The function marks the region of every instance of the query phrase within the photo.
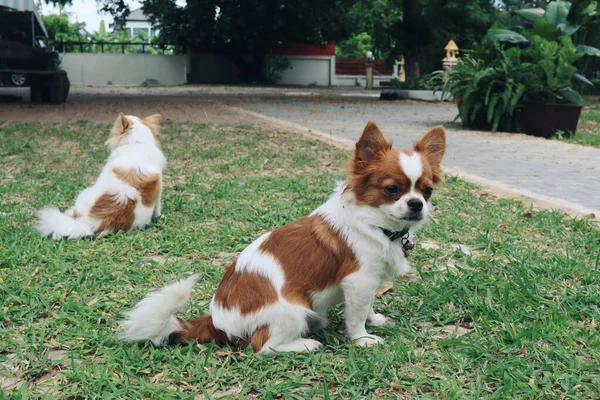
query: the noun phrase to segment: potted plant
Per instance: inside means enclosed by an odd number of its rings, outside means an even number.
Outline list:
[[[532,64],[524,60],[522,52],[518,47],[506,48],[496,42],[485,46],[480,46],[461,58],[455,67],[450,70],[437,72],[432,78],[437,81],[443,80],[443,96],[452,95],[457,103],[460,118],[464,126],[471,128],[496,131],[515,132],[521,132],[521,118],[523,98],[527,88],[528,82],[535,78]]]
[[[549,4],[546,9],[528,9],[518,11],[521,33],[508,29],[502,22],[496,22],[483,38],[481,45],[462,58],[452,70],[437,73],[433,78],[444,81],[444,92],[448,92],[455,98],[463,125],[474,128],[526,133],[537,136],[549,137],[557,131],[574,132],[581,112],[581,97],[573,88],[573,81],[577,80],[592,85],[589,80],[577,73],[576,63],[584,54],[600,56],[600,50],[587,46],[575,46],[570,37],[580,28],[576,21],[585,22],[595,9],[596,3],[585,0],[573,5],[566,1],[556,1]]]
[[[526,90],[522,99],[522,128],[525,133],[548,138],[560,131],[569,135],[575,133],[580,115],[582,98],[573,88],[573,83],[577,80],[586,84],[593,85],[588,79],[577,73],[576,62],[585,55],[600,56],[600,50],[589,46],[581,45],[575,46],[571,38],[591,16],[595,12],[596,2],[589,0],[585,0],[572,3],[568,1],[556,1],[549,3],[546,9],[526,9],[515,12],[527,23],[522,35],[506,28],[499,23],[495,24],[484,37],[484,42],[496,42],[519,46],[522,50],[522,58],[532,66],[534,74],[526,83]]]

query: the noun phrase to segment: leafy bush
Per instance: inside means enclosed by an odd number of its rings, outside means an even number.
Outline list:
[[[508,131],[520,131],[520,114],[522,110],[522,98],[527,89],[527,83],[535,78],[532,63],[524,61],[522,53],[518,48],[503,49],[500,45],[496,44],[490,49],[481,49],[477,52],[463,57],[452,70],[442,73],[446,81],[443,89],[445,93],[451,93],[458,103],[459,115],[464,125],[472,128]]]
[[[595,8],[595,2],[585,0],[573,6],[568,1],[556,1],[549,4],[545,11],[540,9],[528,9],[517,12],[526,22],[519,27],[526,28],[519,33],[506,28],[502,23],[496,22],[483,38],[482,45],[461,59],[452,70],[437,73],[434,77],[444,81],[444,92],[453,95],[458,104],[459,115],[464,125],[472,128],[511,131],[520,131],[523,103],[529,101],[552,103],[581,103],[581,96],[573,89],[574,81],[592,85],[590,81],[577,73],[576,62],[584,55],[600,56],[600,50],[589,46],[573,44],[570,36],[579,29],[578,21],[583,21]]]

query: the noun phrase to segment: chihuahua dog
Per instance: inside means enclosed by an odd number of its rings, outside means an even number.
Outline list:
[[[307,337],[307,333],[326,327],[328,310],[341,303],[345,303],[345,323],[348,337],[361,347],[382,343],[383,339],[367,332],[365,324],[379,326],[387,323],[388,319],[372,309],[377,290],[385,280],[412,272],[400,240],[423,225],[432,208],[430,201],[434,186],[442,181],[441,161],[447,146],[443,127],[434,127],[410,150],[393,149],[376,124],[369,122],[356,146],[347,180],[338,186],[328,201],[308,216],[261,236],[244,250],[226,272],[210,304],[210,314],[186,322],[173,314],[187,305],[196,275],[149,294],[130,312],[122,323],[122,337],[130,341],[150,340],[157,345],[174,344],[195,341],[202,343],[213,341],[221,345],[250,346],[259,353],[315,351],[323,344]]]
[[[74,239],[105,232],[128,231],[134,228],[144,228],[153,218],[161,215],[162,174],[166,164],[166,160],[158,144],[157,138],[161,116],[157,114],[141,119],[134,116],[126,116],[120,113],[113,126],[109,138],[106,143],[111,152],[107,162],[93,186],[85,189],[79,194],[73,207],[63,213],[57,208],[44,208],[38,212],[38,223],[36,228],[42,236],[50,236],[55,240],[65,237]]]

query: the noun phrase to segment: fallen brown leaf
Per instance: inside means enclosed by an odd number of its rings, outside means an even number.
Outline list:
[[[379,297],[391,290],[393,289],[393,284],[391,283],[389,283],[382,288],[377,291],[377,296]]]
[[[466,328],[459,326],[451,325],[447,325],[449,326],[445,326],[440,330],[443,332],[451,334],[455,334],[456,337],[459,337],[469,333],[474,330],[471,328]]]
[[[98,301],[98,297],[96,297],[87,303],[86,304],[87,306],[91,306],[97,303]]]

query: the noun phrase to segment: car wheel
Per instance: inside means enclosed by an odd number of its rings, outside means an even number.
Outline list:
[[[24,74],[11,74],[10,79],[11,79],[11,83],[15,86],[22,86],[25,84],[26,80],[26,75]]]

